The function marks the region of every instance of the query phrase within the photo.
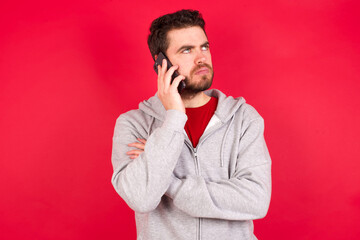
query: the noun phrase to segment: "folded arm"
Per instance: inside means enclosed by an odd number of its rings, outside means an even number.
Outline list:
[[[259,118],[250,123],[241,138],[236,169],[231,178],[215,182],[207,181],[202,176],[193,175],[189,175],[184,179],[180,179],[172,175],[172,182],[165,194],[172,198],[175,205],[183,211],[194,217],[213,218],[231,220],[245,220],[263,218],[266,214],[270,203],[271,187],[271,161],[263,135],[264,128],[263,119]]]
[[[117,192],[134,211],[143,212],[147,212],[156,208],[171,182],[171,176],[183,147],[184,141],[183,129],[187,118],[184,113],[176,110],[168,110],[163,125],[152,133],[147,140],[144,152],[140,154],[137,158],[133,159],[127,153],[131,148],[127,145],[141,136],[130,121],[124,117],[120,116],[116,123],[113,140],[112,161],[114,172],[112,178],[112,184]]]

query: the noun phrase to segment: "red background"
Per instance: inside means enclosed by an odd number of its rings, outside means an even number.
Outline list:
[[[183,8],[199,9],[206,20],[215,73],[213,86],[232,96],[243,96],[265,118],[266,130],[265,135],[273,162],[273,193],[269,213],[265,219],[255,221],[255,232],[259,239],[359,239],[360,201],[359,90],[360,64],[359,1],[304,0],[300,1],[278,0],[266,1],[184,1],[148,2],[92,1],[77,2],[67,1],[53,1],[2,2],[0,6],[0,138],[0,239],[136,239],[134,214],[115,192],[110,183],[112,167],[110,162],[113,130],[116,119],[120,113],[137,107],[138,102],[156,93],[156,76],[152,68],[153,62],[147,47],[146,40],[150,23],[155,17]]]

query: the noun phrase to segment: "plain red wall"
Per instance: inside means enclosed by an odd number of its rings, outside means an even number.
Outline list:
[[[281,240],[286,239],[360,239],[360,199],[359,90],[360,64],[359,1],[304,0],[300,1],[279,0],[267,1],[147,1],[89,1],[78,2],[68,1],[2,1],[0,8],[0,160],[0,239],[135,239],[136,231],[133,213],[115,192],[110,183],[112,167],[110,162],[113,130],[116,118],[123,112],[137,107],[140,101],[156,93],[156,76],[152,68],[153,63],[146,44],[149,25],[153,19],[163,14],[184,8],[200,9],[207,23],[207,32],[211,46],[215,75],[213,86],[232,96],[243,96],[265,118],[266,130],[265,135],[273,162],[273,193],[269,213],[265,219],[255,221],[255,232],[259,239]]]

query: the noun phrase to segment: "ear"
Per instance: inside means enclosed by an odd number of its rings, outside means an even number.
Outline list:
[[[159,55],[154,55],[154,56],[155,62],[156,60],[158,56]]]

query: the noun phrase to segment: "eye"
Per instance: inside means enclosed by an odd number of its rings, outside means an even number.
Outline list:
[[[190,48],[186,48],[188,49],[185,49],[181,52],[184,53],[190,53]]]
[[[203,51],[207,51],[209,49],[209,45],[208,44],[201,47],[201,48]]]

